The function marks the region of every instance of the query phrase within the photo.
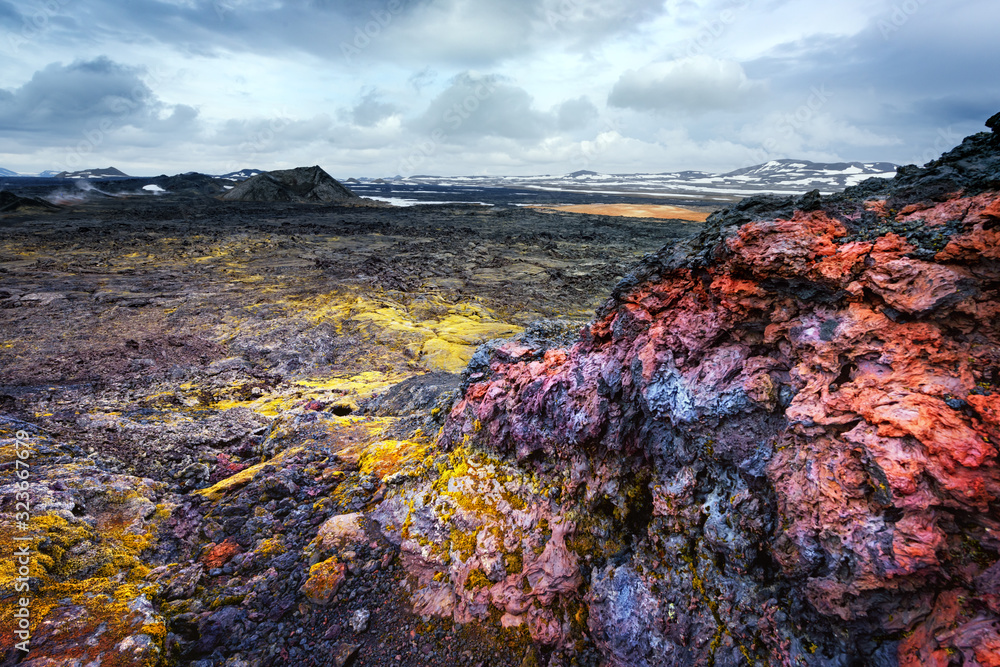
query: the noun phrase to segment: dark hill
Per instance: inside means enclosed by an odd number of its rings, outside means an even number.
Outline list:
[[[25,212],[42,212],[59,210],[59,207],[41,199],[30,197],[22,197],[8,191],[4,190],[0,192],[0,213]]]
[[[112,177],[123,178],[127,178],[128,175],[112,166],[107,168],[100,169],[100,168],[77,171],[73,172],[64,171],[55,175],[56,178],[72,178],[76,179],[83,178],[108,178]]]
[[[333,202],[359,198],[318,166],[266,172],[245,180],[221,197],[224,201],[306,202]]]

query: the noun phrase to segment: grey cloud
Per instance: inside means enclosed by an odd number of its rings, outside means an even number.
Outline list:
[[[554,128],[556,120],[553,114],[547,114],[533,108],[531,96],[522,88],[515,86],[496,76],[474,76],[467,73],[455,77],[449,87],[433,100],[425,112],[411,123],[411,127],[419,132],[428,133],[440,132],[449,137],[469,138],[492,136],[521,140],[539,139]]]
[[[12,30],[21,27],[23,19],[20,13],[13,5],[8,2],[0,0],[0,25],[3,25]]]
[[[186,131],[191,129],[197,119],[199,113],[197,109],[189,105],[179,104],[173,107],[170,115],[161,121],[152,125],[150,129],[159,132],[165,132]]]
[[[575,99],[565,101],[557,107],[558,128],[565,131],[578,129],[597,119],[599,115],[598,109],[587,97],[583,96]]]
[[[19,88],[0,93],[0,131],[12,133],[30,133],[34,136],[56,138],[76,135],[83,131],[99,129],[102,133],[118,127],[130,126],[154,130],[173,129],[192,123],[198,112],[191,107],[170,107],[159,100],[142,78],[143,69],[117,64],[104,56],[90,61],[78,61],[68,65],[54,63],[35,73],[31,79]]]
[[[576,49],[589,50],[608,37],[633,32],[644,23],[667,11],[666,4],[663,0],[620,0],[616,2],[608,2],[604,0],[547,0],[538,4],[541,8],[542,19],[550,31],[541,31],[545,37],[550,37],[552,31],[570,36]]]
[[[329,116],[319,115],[309,119],[299,119],[280,111],[276,116],[245,119],[229,119],[213,134],[206,140],[216,145],[232,147],[243,147],[252,146],[260,152],[280,149],[282,146],[299,144],[314,141],[328,133],[333,124]]]
[[[897,138],[896,146],[866,146],[845,140],[836,148],[860,159],[874,158],[902,163],[921,162],[949,147],[942,144],[942,136],[950,137],[949,141],[982,130],[983,120],[1000,110],[1000,91],[996,86],[995,62],[1000,62],[1000,44],[991,36],[1000,18],[1000,5],[993,3],[966,2],[942,5],[927,2],[910,14],[898,14],[888,4],[884,12],[875,16],[864,30],[849,36],[821,36],[782,45],[765,56],[744,64],[747,72],[754,77],[766,78],[777,95],[772,95],[771,108],[791,115],[807,103],[814,89],[824,88],[831,93],[821,111],[866,130],[867,134]],[[970,20],[969,11],[977,12],[977,20]]]
[[[408,82],[418,94],[426,87],[432,84],[437,78],[438,74],[429,67],[425,67],[409,77]]]
[[[361,101],[351,109],[346,115],[356,125],[367,127],[374,126],[380,121],[398,112],[400,108],[393,104],[382,101],[381,94],[374,88],[363,92]]]
[[[328,136],[332,134],[333,122],[329,116],[320,115],[307,119],[294,118],[279,111],[278,115],[267,118],[231,119],[225,123],[213,134],[205,137],[204,143],[219,147],[212,152],[229,160],[223,165],[226,172],[244,168],[271,168],[289,155],[311,145],[319,145]],[[317,162],[323,155],[316,155],[312,160]]]
[[[609,37],[635,30],[638,24],[663,10],[659,0],[625,0],[617,4],[596,0],[385,0],[381,2],[344,2],[329,0],[276,0],[267,3],[244,0],[192,0],[180,4],[152,0],[131,0],[127,3],[92,0],[85,6],[67,6],[80,23],[73,35],[65,38],[88,42],[95,37],[109,41],[132,41],[138,36],[174,46],[181,51],[203,55],[243,52],[304,51],[335,62],[409,58],[429,63],[460,63],[461,67],[492,64],[504,59],[525,57],[538,50],[550,48],[555,42],[573,43],[582,48],[593,48]]]

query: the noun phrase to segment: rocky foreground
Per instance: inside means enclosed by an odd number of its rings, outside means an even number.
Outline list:
[[[8,292],[17,333],[7,342],[4,433],[4,554],[13,552],[15,535],[32,535],[32,651],[24,658],[4,643],[6,664],[391,665],[1000,665],[1000,466],[1000,121],[924,169],[904,168],[893,182],[870,181],[834,197],[753,198],[713,215],[695,238],[681,232],[635,267],[581,332],[577,322],[530,322],[575,313],[602,278],[596,256],[626,257],[621,237],[569,224],[560,240],[507,231],[497,213],[443,228],[421,252],[390,238],[350,242],[351,253],[375,245],[399,256],[277,252],[250,278],[241,253],[259,243],[349,243],[326,230],[305,241],[290,230],[260,239],[260,231],[213,240],[211,255],[165,233],[98,262],[136,262],[84,289]],[[15,436],[24,429],[32,448],[31,531],[14,525]],[[425,259],[445,246],[481,253],[463,269],[433,277]],[[11,641],[16,568],[4,561],[3,642]],[[39,264],[34,279],[78,286],[88,278],[68,267]],[[152,271],[174,276],[169,295],[134,286]],[[125,325],[164,336],[109,339]],[[308,271],[336,271],[353,260],[355,267],[324,282]],[[314,267],[283,264],[302,253]],[[73,326],[50,324],[57,311]],[[378,233],[408,235],[404,225]]]
[[[482,343],[554,317],[546,330],[578,332],[605,294],[643,254],[699,231],[685,221],[637,220],[457,206],[411,208],[219,201],[188,187],[189,195],[140,196],[0,219],[0,543],[0,653],[4,664],[261,664],[341,665],[353,654],[354,664],[519,664],[533,644],[525,632],[483,623],[462,626],[413,613],[398,548],[369,520],[350,542],[335,547],[313,542],[331,517],[370,513],[412,474],[418,477],[449,458],[434,443],[464,368]],[[26,657],[15,649],[18,563],[10,556],[30,537],[31,649]],[[17,524],[18,451],[29,451],[30,518],[24,531]],[[28,449],[19,449],[16,434],[24,430]]]

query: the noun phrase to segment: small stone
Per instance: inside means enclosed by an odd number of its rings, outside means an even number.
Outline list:
[[[327,629],[322,637],[327,640],[334,640],[338,638],[341,632],[341,628],[340,624],[332,623]]]
[[[345,578],[345,564],[337,562],[337,558],[331,558],[311,566],[309,573],[309,577],[300,590],[311,602],[321,605],[328,605],[339,589]]]
[[[370,613],[367,609],[360,609],[355,611],[350,620],[351,628],[357,633],[364,633],[369,627]]]
[[[331,656],[334,667],[344,667],[361,647],[357,644],[337,644],[332,652]]]
[[[316,542],[321,549],[328,552],[345,547],[349,544],[357,543],[365,541],[365,532],[361,526],[359,514],[348,514],[333,517],[327,520],[318,531]]]
[[[216,576],[214,570],[219,569],[221,574],[221,568],[235,556],[240,553],[241,549],[238,543],[231,538],[227,538],[225,541],[217,545],[213,545],[206,549],[200,561],[207,567],[211,569],[210,576]]]

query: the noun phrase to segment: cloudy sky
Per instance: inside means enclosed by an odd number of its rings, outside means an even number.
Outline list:
[[[994,0],[427,0],[0,0],[0,166],[21,172],[114,165],[136,176],[196,170],[216,174],[248,166],[267,169],[320,164],[336,177],[426,174],[553,174],[585,169],[612,173],[693,169],[726,171],[776,158],[923,163],[973,133],[1000,107],[999,3]]]

